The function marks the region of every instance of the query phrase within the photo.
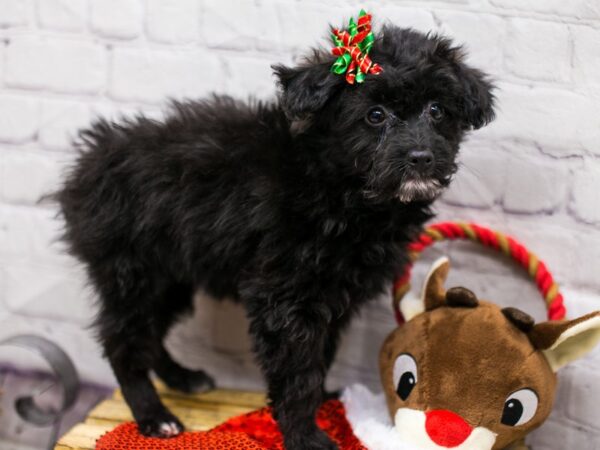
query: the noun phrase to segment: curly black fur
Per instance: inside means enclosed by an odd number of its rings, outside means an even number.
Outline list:
[[[334,59],[324,51],[317,51],[298,68],[274,67],[280,86],[279,102],[244,104],[227,97],[173,104],[170,116],[161,122],[142,117],[120,123],[97,122],[81,133],[81,153],[58,196],[66,223],[65,237],[73,254],[84,263],[101,300],[96,325],[102,345],[143,434],[169,436],[183,429],[179,421],[162,405],[147,377],[151,369],[172,386],[187,391],[212,387],[212,379],[202,371],[190,372],[171,360],[161,341],[176,318],[190,309],[193,291],[199,286],[216,297],[236,298],[246,306],[255,351],[268,383],[269,395],[288,450],[336,448],[315,426],[314,414],[323,397],[323,381],[333,358],[340,333],[361,306],[385,290],[397,270],[407,262],[406,245],[430,216],[429,204],[451,178],[460,141],[467,130],[480,127],[493,118],[491,86],[481,72],[464,65],[462,52],[446,39],[388,26],[380,34],[370,56],[385,69],[381,76],[368,75],[364,84],[353,86],[328,70]],[[385,115],[382,123],[371,125],[365,117],[377,105]],[[431,155],[425,167],[411,163],[412,150]],[[432,117],[431,102],[441,105],[444,117]]]

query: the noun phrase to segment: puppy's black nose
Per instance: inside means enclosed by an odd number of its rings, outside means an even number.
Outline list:
[[[412,167],[418,171],[422,173],[426,173],[430,171],[433,167],[434,163],[434,157],[433,153],[429,150],[411,150],[408,154],[408,164]]]

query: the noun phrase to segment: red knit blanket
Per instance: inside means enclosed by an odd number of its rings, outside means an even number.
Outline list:
[[[122,424],[98,439],[95,450],[205,450],[224,450],[228,449],[241,450],[283,450],[283,439],[276,422],[272,417],[270,408],[264,408],[259,410],[235,417],[220,425],[206,432],[185,432],[174,438],[166,439],[144,437],[138,433],[136,424],[131,422]],[[323,404],[317,415],[317,424],[324,431],[338,444],[341,450],[367,450],[354,435],[351,427],[346,418],[343,404],[336,400],[330,400]]]

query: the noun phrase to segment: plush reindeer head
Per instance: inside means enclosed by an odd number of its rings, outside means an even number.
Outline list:
[[[443,285],[449,269],[448,259],[443,258],[435,263],[427,278],[423,291],[425,310],[391,333],[383,345],[380,356],[381,378],[389,410],[396,427],[405,440],[410,440],[422,449],[501,449],[520,439],[531,430],[541,425],[551,412],[555,394],[556,382],[555,372],[561,367],[586,353],[600,340],[600,311],[569,321],[536,323],[525,313],[513,308],[502,309],[491,303],[479,300],[466,288],[453,288],[445,291]]]

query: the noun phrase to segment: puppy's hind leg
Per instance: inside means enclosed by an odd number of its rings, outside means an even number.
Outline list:
[[[162,342],[158,354],[154,361],[153,368],[155,373],[169,388],[186,393],[196,393],[214,389],[215,385],[213,378],[205,372],[201,370],[190,370],[182,366],[173,360]],[[164,301],[164,305],[168,309],[163,316],[166,320],[161,321],[159,325],[159,333],[162,337],[166,335],[172,323],[181,312],[191,309],[194,291],[192,287],[184,284],[173,284],[166,291]]]
[[[170,388],[185,393],[198,393],[207,391],[215,388],[215,383],[212,377],[202,370],[191,370],[183,367],[173,360],[164,346],[161,346],[160,354],[156,360],[154,366],[154,371],[159,378]]]
[[[160,300],[154,292],[156,285],[143,290],[132,289],[129,295],[123,295],[122,286],[104,286],[104,293],[101,292],[102,306],[97,322],[100,340],[120,386],[124,397],[138,425],[139,430],[143,435],[166,438],[179,434],[185,427],[162,403],[149,377],[149,373],[161,351],[163,332],[159,324],[165,323],[165,317],[159,318],[156,315]]]

